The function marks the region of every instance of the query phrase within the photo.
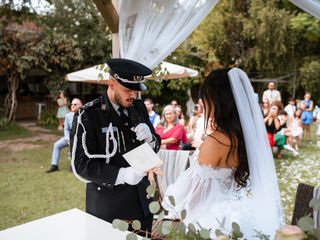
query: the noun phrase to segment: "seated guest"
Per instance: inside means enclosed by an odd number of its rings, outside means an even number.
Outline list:
[[[270,104],[269,100],[264,100],[266,101],[263,101],[261,109],[262,109],[263,115],[265,118],[268,114],[270,109]]]
[[[276,105],[272,105],[268,114],[264,119],[265,124],[267,132],[270,145],[272,148],[275,144],[275,142],[274,137],[275,133],[279,131],[281,127],[281,125],[278,116],[279,109]]]
[[[186,144],[187,142],[187,138],[185,130],[183,124],[182,126],[179,122],[178,116],[176,112],[176,108],[172,105],[167,105],[163,110],[162,114],[162,118],[160,123],[156,129],[156,133],[160,136],[161,140],[161,147],[170,150],[178,150],[179,148],[180,143]]]
[[[55,142],[53,148],[51,163],[51,167],[45,172],[49,173],[60,170],[59,169],[58,164],[59,163],[60,155],[62,149],[68,147],[70,143],[70,134],[72,127],[74,113],[78,111],[78,110],[82,105],[81,99],[75,98],[72,100],[71,107],[71,111],[66,114],[64,122],[64,136]]]

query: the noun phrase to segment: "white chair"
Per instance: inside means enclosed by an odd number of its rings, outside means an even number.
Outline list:
[[[189,151],[175,150],[161,150],[163,149],[159,150],[158,155],[163,162],[164,162],[162,166],[161,164],[161,169],[164,173],[164,176],[158,175],[157,176],[157,180],[160,192],[162,198],[168,186],[169,185],[175,182],[175,181],[182,172],[187,168],[189,160]]]

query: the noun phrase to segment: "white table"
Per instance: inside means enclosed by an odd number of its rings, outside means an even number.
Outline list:
[[[37,220],[24,224],[1,231],[0,232],[0,240],[74,240],[125,240],[128,232],[122,232],[119,230],[113,228],[111,224],[75,208],[70,210]]]

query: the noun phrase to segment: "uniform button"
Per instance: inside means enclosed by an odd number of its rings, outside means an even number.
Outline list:
[[[109,183],[109,184],[106,185],[109,187],[113,186]]]
[[[103,182],[102,185],[105,186],[107,184]]]
[[[97,187],[97,190],[100,191],[102,189],[99,187]]]

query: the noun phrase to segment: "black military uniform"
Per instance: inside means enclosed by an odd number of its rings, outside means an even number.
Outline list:
[[[132,220],[137,219],[141,221],[143,230],[151,230],[151,226],[153,217],[149,210],[149,204],[152,199],[147,199],[146,187],[150,184],[146,176],[136,185],[123,184],[115,185],[118,174],[120,168],[129,167],[129,165],[122,155],[142,144],[140,141],[136,140],[136,134],[131,129],[135,124],[131,117],[134,114],[139,117],[139,123],[146,123],[149,127],[153,136],[153,141],[154,150],[158,152],[160,145],[160,139],[149,120],[149,116],[142,100],[134,100],[133,104],[127,109],[129,119],[127,123],[121,118],[112,105],[106,94],[99,98],[86,104],[75,114],[71,137],[73,143],[72,152],[72,164],[75,175],[87,182],[86,197],[86,211],[91,214],[112,223],[115,218],[121,219]],[[115,78],[119,78],[124,79],[123,75],[119,74],[121,68],[113,72],[116,67],[112,68],[111,75],[117,74]],[[142,89],[144,85],[140,81],[141,79],[137,81],[133,80],[134,87]],[[138,69],[134,69],[127,75],[125,80],[132,79],[135,77],[129,77]],[[117,59],[120,63],[130,61],[123,59]],[[131,87],[129,82],[125,82],[126,87]],[[108,63],[109,67],[113,66],[112,63]],[[117,81],[122,84],[121,80]]]

